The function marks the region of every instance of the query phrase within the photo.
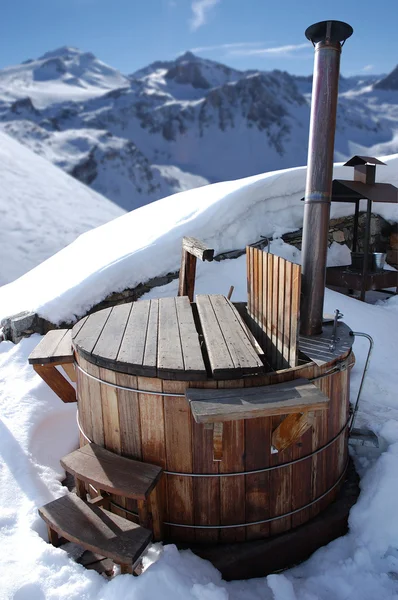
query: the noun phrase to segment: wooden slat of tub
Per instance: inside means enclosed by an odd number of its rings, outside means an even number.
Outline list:
[[[140,431],[140,417],[138,393],[120,389],[117,392],[118,400],[121,455],[138,460],[142,460],[141,438]],[[116,373],[116,384],[132,388],[137,389],[137,377],[120,373]],[[138,512],[137,501],[134,499],[126,498],[124,504],[127,510],[136,513]],[[128,520],[137,521],[135,517],[126,512],[126,517]]]
[[[196,525],[219,525],[220,521],[220,479],[216,477],[203,478],[195,477],[193,481],[194,497],[194,517]],[[192,435],[193,469],[193,473],[219,473],[219,462],[213,460],[213,430],[198,424],[192,419]],[[214,543],[218,541],[219,534],[219,530],[215,529],[195,529],[195,540],[202,543]],[[196,382],[195,386],[199,388],[215,388],[218,382],[212,381],[206,382]]]
[[[222,331],[223,336],[228,346],[229,352],[234,364],[235,369],[241,369],[242,374],[254,374],[263,371],[263,365],[255,349],[240,323],[240,317],[233,308],[230,302],[223,295],[214,295],[210,297],[213,308]]]
[[[123,366],[123,370],[132,374],[141,374],[151,377],[156,375],[156,358],[145,361],[145,350],[149,326],[148,327],[152,301],[139,301],[132,304],[131,309],[117,356],[117,362]]]
[[[120,431],[120,435],[121,455],[138,460],[142,460],[142,454],[140,428],[140,413],[138,393],[126,390],[120,389],[117,391],[118,400]],[[116,373],[116,382],[118,385],[137,389],[137,377],[120,373]]]
[[[191,419],[189,407],[184,397],[164,396],[164,405],[165,439],[166,448],[167,470],[171,471],[188,473],[192,472],[192,442]],[[194,524],[194,506],[192,477],[169,475],[167,483],[169,521],[185,524]],[[193,539],[192,530],[179,527],[170,527],[170,535],[173,539],[181,541]],[[182,382],[172,381],[163,381],[163,392],[179,394],[184,393],[186,384]]]
[[[100,383],[101,393],[102,414],[104,435],[104,445],[106,449],[120,455],[121,453],[121,447],[120,424],[118,404],[118,391],[115,387]],[[99,368],[99,378],[116,385],[116,372],[107,369]],[[111,499],[117,504],[124,507],[126,503],[125,498],[117,495],[111,495]],[[126,512],[113,506],[111,511],[125,518],[127,514]]]
[[[297,463],[292,466],[292,511],[307,504],[312,500],[311,495],[312,490],[311,486],[312,458]],[[298,442],[292,445],[292,459],[294,460],[307,455],[310,455],[312,451],[312,427],[310,427],[303,435]],[[300,512],[292,515],[292,527],[296,527],[307,521],[309,517],[309,507]]]
[[[295,334],[296,338],[292,338],[292,318],[297,320],[297,315],[292,309],[292,294],[293,290],[292,285],[294,264],[286,260],[285,265],[285,280],[284,284],[285,294],[284,323],[283,356],[286,361],[287,365],[295,366],[297,363],[296,359],[297,337],[297,330]],[[295,293],[298,300],[300,297],[300,289]],[[290,362],[294,357],[295,361],[291,364]],[[292,345],[294,345],[294,349],[290,350]]]
[[[278,370],[289,367],[288,362],[284,360],[285,350],[284,336],[285,334],[285,317],[287,312],[290,312],[290,306],[287,305],[285,299],[285,269],[286,261],[278,258],[279,269],[278,278],[279,276],[278,307],[277,329],[276,356],[276,364]]]
[[[112,308],[108,308],[89,315],[83,326],[78,328],[79,322],[72,330],[72,342],[82,356],[88,360],[91,359],[92,352],[106,322],[111,312]]]
[[[271,441],[271,418],[264,417],[245,421],[245,471],[260,469],[269,466],[269,461]],[[266,519],[270,517],[269,506],[269,472],[264,472],[245,476],[246,500],[246,522],[256,521]],[[268,536],[270,527],[269,523],[246,527],[246,539],[250,540]]]
[[[184,365],[184,378],[191,380],[202,379],[207,379],[207,374],[199,342],[199,339],[194,320],[191,306],[188,297],[181,296],[175,299],[180,336]]]
[[[269,481],[270,491],[270,508],[271,516],[278,516],[287,513],[291,510],[292,474],[292,467],[288,466],[281,469],[275,469],[270,471],[270,477]],[[289,516],[270,522],[270,535],[276,535],[291,528],[291,517]],[[271,454],[271,465],[277,465],[291,460],[293,450],[289,447],[281,453]],[[271,417],[272,431],[276,429],[286,416],[283,415]]]
[[[298,337],[299,332],[298,330],[300,318],[300,308],[301,286],[301,266],[294,264],[292,267],[292,281],[291,286],[292,292],[290,306],[291,306],[290,321],[290,354],[289,363],[291,367],[297,366],[297,359]]]
[[[325,481],[326,471],[326,461],[325,452],[320,452],[313,456],[312,471],[312,499],[314,499],[321,495],[326,489]],[[312,443],[313,449],[319,448],[327,442],[327,422],[328,414],[324,415],[319,415],[313,428]],[[320,511],[320,506],[318,502],[309,509],[310,511],[311,517],[316,516]],[[317,383],[321,390],[328,390],[328,386],[327,384],[329,377],[321,380]]]
[[[165,430],[163,396],[152,394],[139,393],[140,424],[141,430],[142,460],[160,466],[166,470],[167,460],[166,461]],[[159,500],[159,510],[161,514],[161,521],[167,520],[167,482],[168,476],[163,476],[157,487],[157,491]],[[156,378],[138,377],[137,380],[138,389],[141,389],[153,392],[162,392],[162,381]],[[167,527],[165,531],[167,536]]]
[[[104,446],[104,432],[101,402],[101,386],[99,382],[87,376],[78,369],[77,370],[78,379],[77,386],[78,393],[79,417],[82,408],[82,415],[80,419],[81,424],[86,434],[90,440],[99,445]],[[78,361],[80,367],[90,375],[99,378],[100,376],[99,368],[85,360],[79,356]]]
[[[222,377],[224,374],[226,377],[234,371],[235,367],[230,355],[227,345],[225,341],[211,302],[209,295],[197,295],[196,298],[198,312],[209,358],[212,371],[214,377]]]
[[[158,353],[157,364],[159,376],[178,378],[178,374],[184,373],[184,366],[183,353],[181,345],[175,298],[162,298],[159,302],[158,348]]]
[[[110,369],[115,365],[119,350],[124,334],[132,306],[130,302],[129,304],[123,304],[112,307],[108,318],[94,347],[92,352],[107,361]]]
[[[273,256],[268,253],[266,262],[267,266],[267,307],[266,328],[268,339],[268,346],[266,354],[269,358],[268,359],[270,363],[272,359],[272,332],[273,310],[273,272],[272,268],[273,262]]]
[[[245,476],[225,477],[220,478],[220,522],[224,525],[240,523],[245,523]],[[225,472],[240,472],[244,471],[245,459],[245,424],[244,420],[227,422],[223,424],[223,448],[225,448],[222,461],[218,464],[220,473]],[[244,541],[246,534],[245,527],[226,529],[220,529],[220,541],[227,542]],[[235,381],[226,381],[218,383],[218,387],[223,388],[228,387],[243,387],[244,380],[237,380]]]
[[[279,257],[273,255],[269,255],[270,257],[272,256],[273,263],[272,267],[273,279],[273,287],[272,308],[273,318],[271,326],[272,336],[272,348],[271,357],[272,365],[278,365],[277,360],[278,352],[277,354],[278,338],[278,324],[279,302]]]
[[[213,376],[218,379],[223,378],[237,378],[248,373],[260,373],[264,367],[249,339],[243,330],[236,313],[231,307],[230,303],[224,296],[218,295],[206,296],[201,294],[197,298],[197,306]]]

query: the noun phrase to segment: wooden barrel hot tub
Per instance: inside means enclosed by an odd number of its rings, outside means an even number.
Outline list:
[[[323,335],[300,339],[300,360],[298,366],[269,373],[253,350],[233,305],[221,296],[199,296],[195,305],[185,297],[141,301],[105,309],[86,317],[75,325],[72,336],[78,375],[77,382],[78,410],[82,446],[89,440],[118,454],[161,466],[165,473],[158,487],[164,526],[161,536],[166,541],[194,543],[221,543],[260,539],[286,531],[306,522],[328,506],[336,497],[347,466],[347,423],[349,415],[349,391],[350,367],[354,362],[350,329],[339,322],[339,336],[334,349],[330,350],[331,325],[325,325]],[[279,383],[291,390],[267,405],[255,405],[244,398],[256,388],[266,386],[272,392]],[[111,510],[135,521],[135,501],[113,496]],[[323,409],[317,398],[300,397],[301,382],[306,380],[311,391],[322,392],[328,404]],[[221,393],[215,413],[203,417],[203,407],[214,392]],[[233,412],[228,393],[238,392],[238,414]],[[277,431],[283,439],[284,449],[277,452],[272,446]],[[186,400],[187,389],[197,398],[203,393],[204,404]],[[306,408],[294,408],[302,400]]]

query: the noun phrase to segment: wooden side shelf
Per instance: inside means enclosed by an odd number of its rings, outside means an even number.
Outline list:
[[[74,368],[73,364],[74,360],[71,337],[71,330],[65,329],[52,330],[46,334],[29,356],[28,360],[35,370],[45,382],[63,402],[67,403],[76,402],[76,394],[74,388],[64,376],[58,370],[56,366],[60,365],[64,370],[72,381],[76,381]]]
[[[306,379],[302,378],[288,382],[251,388],[223,389],[207,389],[187,388],[186,397],[189,402],[193,417],[197,423],[212,423],[288,414],[318,410],[324,410],[328,408],[329,398],[317,387]]]

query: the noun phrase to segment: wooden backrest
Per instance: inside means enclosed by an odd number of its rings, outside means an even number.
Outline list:
[[[301,283],[301,267],[282,258],[252,247],[247,247],[247,277],[248,299],[247,310],[251,320],[251,325],[253,333],[262,347],[266,358],[274,369],[280,369],[297,366],[297,356]]]

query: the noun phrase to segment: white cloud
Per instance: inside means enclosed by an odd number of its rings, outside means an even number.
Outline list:
[[[254,48],[262,45],[265,42],[238,42],[236,43],[228,43],[216,45],[204,46],[193,48],[192,47],[191,52],[208,52],[216,50],[227,50],[227,51],[235,49]]]
[[[373,70],[374,69],[374,65],[370,64],[367,65],[362,68],[362,72],[368,72]]]
[[[309,45],[307,42],[302,44],[294,45],[289,45],[266,48],[239,48],[230,50],[229,54],[237,56],[291,56],[293,52],[306,48],[308,49]]]
[[[214,6],[220,2],[220,0],[193,0],[191,7],[193,15],[190,22],[192,30],[196,30],[205,24],[207,19],[208,13]]]

